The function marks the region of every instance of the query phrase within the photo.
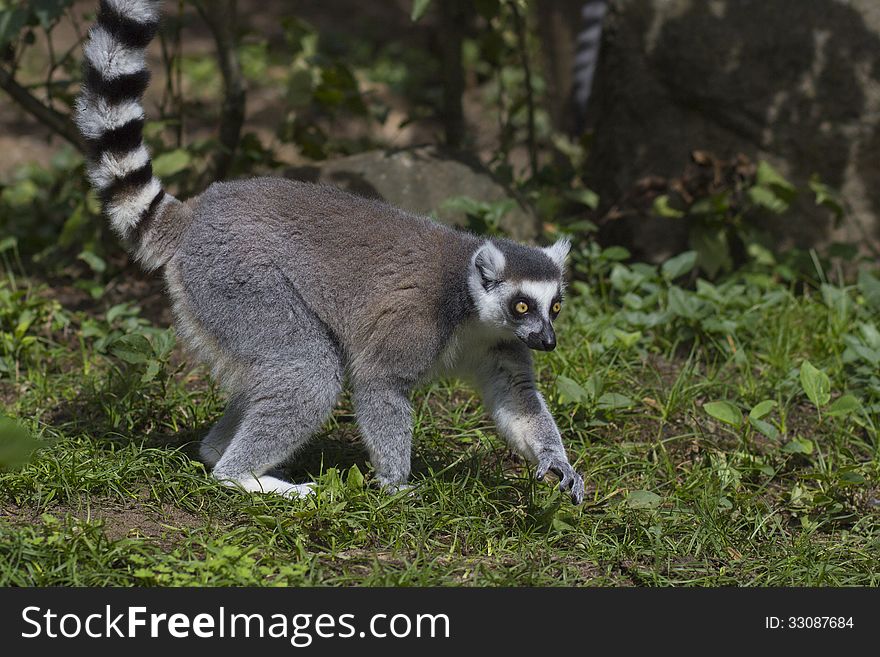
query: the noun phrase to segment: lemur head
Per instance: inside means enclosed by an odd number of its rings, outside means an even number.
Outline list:
[[[561,310],[564,285],[565,260],[570,249],[569,240],[560,240],[551,246],[542,248],[524,246],[508,240],[493,239],[485,241],[473,254],[468,278],[470,293],[480,321],[496,329],[510,333],[524,342],[529,348],[550,351],[556,347],[556,337],[552,324]]]

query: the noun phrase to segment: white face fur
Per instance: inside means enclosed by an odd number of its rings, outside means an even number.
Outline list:
[[[555,335],[552,325],[561,308],[564,279],[562,275],[555,279],[528,280],[505,275],[510,268],[503,253],[488,240],[473,255],[469,277],[469,287],[481,322],[501,332],[517,337],[532,349],[551,350],[555,347]],[[545,255],[563,272],[570,247],[568,240],[561,240],[553,245],[542,249]]]

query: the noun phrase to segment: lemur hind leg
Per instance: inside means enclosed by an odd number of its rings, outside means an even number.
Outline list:
[[[254,492],[272,492],[291,497],[306,495],[312,491],[310,484],[293,484],[266,473],[275,466],[292,456],[321,426],[332,410],[342,388],[343,374],[342,362],[336,347],[328,335],[322,344],[315,344],[314,335],[307,352],[279,362],[266,361],[253,366],[248,381],[252,384],[244,399],[245,409],[231,440],[214,468],[213,475],[224,482]]]
[[[215,467],[220,458],[226,450],[240,424],[246,408],[245,396],[241,393],[236,393],[231,396],[223,415],[214,425],[206,436],[200,441],[199,454],[201,461],[211,468]],[[281,467],[276,467],[269,470],[267,474],[278,477],[283,476]]]
[[[245,401],[243,393],[235,393],[231,397],[223,415],[202,440],[199,449],[199,454],[202,461],[210,467],[214,467],[228,446],[240,424],[245,410]]]
[[[375,381],[370,382],[354,381],[354,402],[357,420],[360,429],[378,480],[381,485],[395,490],[403,488],[409,477],[411,465],[412,431],[412,412],[408,397],[408,388],[399,384]]]

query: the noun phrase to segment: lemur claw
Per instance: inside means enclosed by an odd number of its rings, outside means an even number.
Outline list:
[[[543,480],[548,472],[553,472],[559,479],[558,487],[560,491],[568,491],[573,504],[578,505],[583,501],[585,493],[584,480],[563,457],[553,456],[540,459],[536,471],[536,479]]]

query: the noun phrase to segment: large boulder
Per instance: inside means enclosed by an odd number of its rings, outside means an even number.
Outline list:
[[[489,203],[509,199],[513,201],[511,208],[500,221],[501,228],[514,238],[523,241],[533,241],[539,234],[539,223],[534,213],[508,189],[494,178],[491,173],[475,159],[447,152],[435,146],[425,146],[414,148],[384,151],[372,151],[285,170],[285,177],[308,181],[329,183],[361,195],[382,199],[395,206],[422,215],[432,214],[442,221],[451,225],[463,226],[468,223],[465,211],[446,202],[451,198],[468,197],[480,202]]]
[[[827,212],[816,208],[807,194],[801,194],[793,214],[769,222],[768,227],[781,246],[822,244],[832,240],[858,241],[880,237],[880,1],[865,0],[612,0],[606,23],[599,66],[589,112],[595,134],[588,164],[589,182],[609,205],[627,194],[639,179],[649,175],[672,177],[681,173],[695,149],[707,150],[724,159],[743,153],[753,159],[766,159],[801,189],[815,173],[823,182],[843,192],[851,211],[845,224],[835,229]],[[619,225],[642,256],[681,249],[685,228],[675,219],[639,219]]]

